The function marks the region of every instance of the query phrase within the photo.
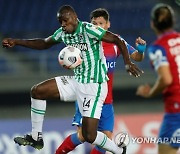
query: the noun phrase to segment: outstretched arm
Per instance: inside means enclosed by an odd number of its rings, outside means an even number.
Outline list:
[[[158,77],[156,81],[152,87],[151,87],[147,84],[139,86],[137,89],[136,94],[143,97],[147,98],[155,96],[161,93],[162,93],[163,90],[171,84],[172,84],[172,77],[169,67],[169,65],[167,65],[159,67],[158,72],[157,70],[158,74]]]
[[[122,54],[124,61],[126,71],[131,75],[131,74],[135,76],[136,77],[140,76],[140,72],[141,74],[142,72],[135,64],[131,62],[127,47],[126,46],[125,42],[122,40],[116,35],[108,31],[107,31],[104,36],[103,35],[102,41],[110,43],[113,43],[117,45],[117,46],[120,50]]]
[[[2,44],[2,46],[6,48],[10,48],[16,46],[16,45],[23,46],[29,48],[41,50],[43,49],[47,49],[56,44],[58,43],[54,41],[53,40],[51,37],[50,35],[50,37],[43,39],[39,38],[31,39],[19,39],[7,38],[3,39]]]

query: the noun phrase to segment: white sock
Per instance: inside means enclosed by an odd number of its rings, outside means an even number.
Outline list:
[[[32,138],[35,140],[37,140],[38,136],[38,132],[42,132],[43,122],[46,109],[46,100],[40,100],[32,98],[31,99],[31,114],[32,130]]]
[[[91,144],[93,144],[97,145],[105,149],[110,152],[112,152],[116,154],[121,154],[123,151],[123,149],[119,147],[111,140],[107,137],[104,133],[97,131],[97,135],[95,141]]]

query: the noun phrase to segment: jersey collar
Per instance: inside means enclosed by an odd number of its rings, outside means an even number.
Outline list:
[[[171,31],[168,31],[158,36],[158,40],[159,39],[165,36],[175,32],[174,30],[169,30]]]

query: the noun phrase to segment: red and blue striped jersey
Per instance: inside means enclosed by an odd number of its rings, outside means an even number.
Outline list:
[[[114,72],[116,65],[116,61],[120,54],[120,51],[116,45],[110,43],[102,42],[103,50],[104,50],[104,54],[106,58],[106,61],[108,69],[108,78],[109,76],[108,85],[108,93],[105,101],[104,104],[112,104],[113,102],[113,93],[112,95],[113,89],[112,91],[113,86],[113,82]],[[131,54],[136,50],[126,42],[126,45],[128,49],[129,53],[130,54]]]
[[[180,112],[180,33],[173,31],[166,33],[159,37],[148,49],[149,56],[152,64],[155,70],[158,70],[159,67],[165,65],[169,65],[170,70],[173,80],[171,85],[164,89],[163,94],[163,99],[165,103],[165,112],[170,113],[175,113]]]

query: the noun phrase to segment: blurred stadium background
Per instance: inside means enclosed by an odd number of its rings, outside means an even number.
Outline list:
[[[29,96],[30,88],[35,84],[52,77],[66,74],[71,76],[72,72],[64,69],[58,65],[57,56],[63,45],[58,45],[50,49],[42,51],[38,51],[20,47],[16,47],[8,50],[0,47],[0,154],[53,154],[55,149],[67,134],[75,130],[71,125],[71,119],[74,113],[74,103],[68,103],[57,101],[49,101],[47,107],[47,112],[45,118],[44,130],[45,142],[45,148],[41,151],[36,151],[30,148],[23,147],[19,147],[13,143],[13,136],[31,131],[30,114],[30,100]],[[109,11],[110,15],[111,26],[110,30],[121,35],[129,44],[134,45],[136,37],[141,36],[149,44],[156,38],[149,25],[150,19],[150,10],[155,4],[161,2],[169,4],[175,9],[176,15],[176,30],[180,29],[180,0],[153,0],[149,1],[139,0],[115,0],[91,1],[85,0],[81,1],[73,0],[69,1],[63,0],[0,0],[0,36],[1,40],[6,37],[21,38],[27,38],[46,37],[52,34],[60,26],[56,18],[56,13],[59,7],[64,4],[72,5],[76,11],[80,20],[85,21],[89,21],[89,15],[92,10],[101,7],[105,8]],[[131,77],[125,72],[123,63],[121,57],[117,62],[114,85],[114,104],[116,117],[115,130],[115,135],[119,132],[126,131],[132,136],[157,136],[159,127],[163,113],[163,105],[161,95],[152,99],[146,100],[136,96],[135,94],[137,86],[144,83],[148,83],[153,84],[156,76],[149,63],[147,53],[145,59],[142,63],[135,63],[145,72],[141,77],[137,78]],[[137,144],[131,143],[128,149],[128,154],[157,154],[157,148],[155,144]],[[90,148],[89,143],[76,149],[72,154],[87,154]]]

